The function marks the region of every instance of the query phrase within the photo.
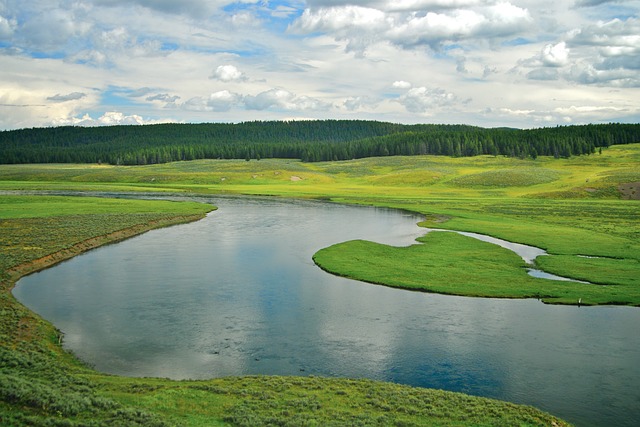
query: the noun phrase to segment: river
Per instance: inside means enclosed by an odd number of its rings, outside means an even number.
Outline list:
[[[100,371],[122,375],[197,379],[250,374],[360,377],[462,392],[532,405],[582,426],[635,426],[640,418],[640,309],[628,307],[582,307],[545,305],[536,300],[480,299],[420,293],[382,287],[332,276],[315,266],[311,258],[316,251],[331,244],[359,238],[395,245],[409,245],[426,231],[415,225],[421,217],[401,211],[306,201],[218,197],[209,201],[220,208],[198,222],[156,230],[117,244],[102,247],[20,280],[13,292],[18,299],[64,332],[64,346]]]

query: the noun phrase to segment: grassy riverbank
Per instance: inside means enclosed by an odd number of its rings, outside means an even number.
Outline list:
[[[52,326],[15,301],[10,292],[13,282],[21,275],[46,266],[93,247],[140,233],[148,229],[196,219],[204,215],[210,206],[192,203],[42,196],[0,196],[0,221],[3,256],[0,262],[2,285],[0,289],[0,425],[98,426],[107,425],[150,426],[178,425],[195,426],[234,425],[243,426],[270,425],[312,426],[365,425],[369,426],[408,425],[476,426],[505,425],[531,426],[566,425],[563,421],[530,407],[436,390],[429,390],[363,380],[285,377],[250,377],[217,379],[206,381],[174,381],[159,379],[126,378],[100,374],[83,365],[60,347],[60,335]]]

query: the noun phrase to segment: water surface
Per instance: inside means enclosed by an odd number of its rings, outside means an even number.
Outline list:
[[[120,375],[182,378],[204,378],[250,374],[313,375],[368,378],[463,392],[533,405],[580,425],[636,426],[640,416],[640,333],[640,309],[625,307],[573,307],[544,305],[538,301],[464,298],[412,292],[367,284],[329,275],[313,264],[311,257],[316,251],[331,244],[357,238],[398,245],[408,245],[425,232],[416,225],[420,218],[400,211],[300,201],[220,198],[211,201],[220,208],[199,222],[154,231],[114,245],[103,247],[21,280],[13,292],[17,298],[65,332],[65,346],[99,370]]]

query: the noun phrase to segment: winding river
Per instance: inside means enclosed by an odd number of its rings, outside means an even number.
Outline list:
[[[152,231],[118,244],[98,248],[59,265],[21,279],[14,290],[15,297],[65,332],[64,346],[100,371],[129,376],[156,376],[180,379],[252,374],[362,377],[461,392],[532,405],[582,426],[635,426],[640,418],[640,309],[627,307],[574,307],[545,305],[535,300],[510,300],[455,297],[398,290],[335,277],[320,270],[310,259],[317,250],[338,242],[359,238],[395,245],[409,245],[426,230],[417,227],[418,216],[399,211],[306,201],[222,197],[209,200],[220,208],[199,222]]]

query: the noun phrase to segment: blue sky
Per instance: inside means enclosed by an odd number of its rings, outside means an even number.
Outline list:
[[[235,122],[257,120],[332,119],[367,119],[406,123],[464,123],[489,127],[497,126],[534,127],[603,122],[640,122],[640,0],[360,0],[229,1],[225,0],[0,0],[0,130],[55,125],[99,125],[174,122]]]

